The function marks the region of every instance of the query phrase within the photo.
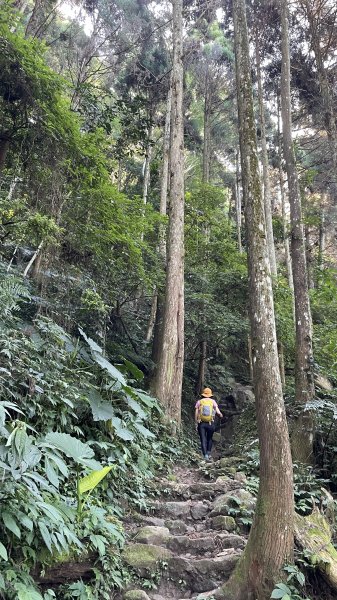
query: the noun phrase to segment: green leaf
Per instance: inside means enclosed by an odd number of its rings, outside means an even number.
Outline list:
[[[21,532],[12,514],[7,512],[2,512],[2,517],[5,527],[11,531],[20,539],[21,537]]]
[[[141,424],[141,423],[136,422],[132,425],[146,438],[152,438],[152,439],[156,437],[153,433]]]
[[[140,381],[144,379],[144,374],[135,364],[124,358],[124,362],[129,372],[134,376],[136,380]]]
[[[15,583],[15,590],[17,594],[17,600],[43,600],[43,598],[38,591],[34,589],[34,588],[23,583]]]
[[[0,542],[0,556],[4,561],[8,561],[8,556],[7,551],[4,545]]]
[[[148,416],[139,404],[131,396],[127,395],[127,402],[130,408],[132,408],[141,419],[145,419]]]
[[[102,468],[101,464],[92,457],[94,457],[94,453],[92,449],[89,445],[82,442],[76,438],[66,433],[50,432],[45,436],[45,442],[55,447],[78,463],[94,470],[98,470]]]
[[[113,379],[119,381],[123,386],[127,386],[127,384],[126,380],[120,371],[115,367],[104,357],[99,353],[95,351],[92,351],[92,353],[93,357],[96,362],[102,369],[106,370]]]
[[[97,390],[91,390],[88,395],[88,401],[91,408],[94,421],[107,421],[114,417],[114,411],[112,406],[110,402],[105,401],[98,392]]]
[[[44,522],[45,521],[39,520],[38,523],[39,528],[44,542],[50,552],[51,554],[52,552],[52,542],[50,534]]]
[[[90,474],[80,479],[79,484],[79,492],[81,495],[86,492],[94,489],[112,469],[112,466],[107,466],[100,470],[91,472]]]
[[[115,430],[116,435],[125,441],[131,441],[135,438],[132,432],[122,426],[122,420],[117,417],[111,418],[111,422]]]
[[[47,456],[45,459],[45,469],[47,477],[50,482],[54,487],[58,488],[59,484],[59,479],[56,472]]]
[[[85,332],[79,327],[78,329],[80,333],[85,340],[88,344],[90,346],[91,350],[95,352],[102,353],[102,350],[100,346],[85,334]]]

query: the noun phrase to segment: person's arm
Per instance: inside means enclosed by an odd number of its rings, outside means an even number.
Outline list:
[[[198,427],[199,419],[199,402],[197,402],[195,406],[195,424],[196,428]]]
[[[214,406],[216,414],[218,414],[222,419],[223,415],[219,409],[217,404],[214,400]]]

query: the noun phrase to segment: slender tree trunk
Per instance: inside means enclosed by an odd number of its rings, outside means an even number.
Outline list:
[[[207,342],[208,341],[204,340],[200,343],[200,351],[199,364],[197,381],[196,390],[195,390],[197,395],[200,395],[204,387],[205,375],[206,370],[207,354]]]
[[[293,546],[293,516],[294,512],[292,468],[290,447],[280,374],[277,347],[272,285],[265,229],[265,217],[263,197],[260,180],[249,52],[249,44],[244,0],[233,0],[237,89],[238,93],[239,125],[244,202],[245,206],[248,255],[250,314],[256,411],[260,446],[260,481],[255,515],[247,545],[229,581],[224,585],[222,598],[240,600],[269,600],[275,581],[280,581],[280,572],[284,564],[292,560]]]
[[[159,211],[161,216],[166,217],[167,211],[167,202],[169,171],[170,132],[172,105],[172,86],[170,85],[167,97],[166,112],[163,146],[163,156],[161,182],[160,205]],[[164,299],[163,295],[156,286],[154,292],[152,303],[151,316],[153,311],[153,306],[155,303],[155,309],[153,333],[152,358],[155,366],[151,378],[150,387],[152,391],[155,390],[155,380],[157,373],[157,366],[161,344],[160,340],[162,332],[162,327],[163,305]],[[158,250],[161,256],[164,270],[166,267],[166,224],[160,224],[159,229]]]
[[[312,254],[311,249],[310,232],[310,228],[308,224],[306,224],[304,229],[305,233],[305,242],[306,252],[307,274],[307,280],[308,288],[309,290],[314,288],[314,282],[312,270]]]
[[[209,70],[209,66],[207,63],[206,69],[205,82],[204,105],[204,132],[203,155],[203,182],[209,182],[210,172],[210,162],[211,140],[211,101],[212,103],[210,85]]]
[[[0,172],[1,172],[5,164],[7,154],[9,147],[9,140],[6,138],[0,138]]]
[[[183,112],[183,41],[182,0],[173,0],[173,56],[172,79],[172,107],[171,130],[170,159],[170,198],[165,299],[162,340],[155,387],[156,395],[165,407],[167,418],[176,421],[179,428],[181,419],[181,402],[184,350],[184,135]]]
[[[305,4],[311,38],[312,49],[314,53],[320,87],[321,96],[324,110],[324,123],[328,136],[331,153],[331,159],[333,167],[330,186],[332,197],[335,204],[337,204],[337,132],[336,117],[335,113],[333,92],[328,77],[321,47],[321,41],[318,32],[318,28],[320,19],[313,10],[313,5],[312,0],[305,0]]]
[[[145,214],[145,206],[147,205],[148,195],[150,184],[150,170],[152,155],[152,143],[151,145],[152,128],[151,128],[148,135],[149,141],[147,148],[146,155],[144,163],[143,182],[143,194],[142,196],[144,208],[143,211],[143,219]],[[144,230],[141,233],[141,242],[144,238]]]
[[[326,241],[326,233],[325,216],[325,212],[324,203],[321,207],[320,223],[319,232],[319,267],[322,271],[324,268],[324,260]]]
[[[242,227],[242,216],[241,212],[242,212],[241,200],[240,179],[239,153],[239,148],[236,153],[236,180],[235,185],[236,189],[236,193],[235,197],[236,203],[235,209],[236,215],[237,237],[239,254],[243,252],[241,231]]]
[[[286,381],[285,374],[285,370],[284,353],[283,344],[280,342],[278,342],[278,349],[279,361],[280,373],[282,384],[283,391],[285,389]]]
[[[269,165],[266,136],[265,113],[263,94],[262,79],[261,67],[260,46],[259,37],[257,32],[255,40],[256,67],[257,73],[258,91],[259,109],[261,136],[262,161],[263,175],[263,188],[267,238],[268,252],[270,262],[271,272],[275,278],[277,275],[277,269],[274,240],[271,203],[271,189],[269,173]]]
[[[292,448],[294,460],[307,463],[311,461],[313,437],[313,421],[311,413],[305,410],[306,403],[314,398],[313,356],[310,305],[307,281],[307,271],[300,192],[292,134],[291,100],[290,89],[290,65],[288,15],[288,1],[280,0],[282,40],[281,104],[283,129],[283,145],[288,181],[291,227],[291,250],[295,299],[296,333],[295,380],[295,401],[301,413],[295,423],[292,435]]]

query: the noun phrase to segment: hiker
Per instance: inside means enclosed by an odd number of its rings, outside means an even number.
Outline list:
[[[215,429],[214,420],[216,414],[218,414],[222,419],[223,415],[220,411],[216,402],[212,396],[212,390],[209,388],[205,388],[202,393],[202,398],[196,402],[195,409],[195,420],[196,428],[199,434],[201,443],[201,449],[204,456],[205,460],[209,460],[211,456],[212,444],[212,440]]]

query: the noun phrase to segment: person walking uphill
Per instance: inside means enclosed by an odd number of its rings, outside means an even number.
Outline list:
[[[196,428],[199,434],[201,443],[201,449],[206,461],[210,458],[212,447],[212,440],[215,429],[214,420],[216,413],[222,418],[223,416],[219,409],[217,404],[212,395],[212,390],[209,388],[205,388],[202,393],[202,398],[196,402],[195,409],[195,420]]]

